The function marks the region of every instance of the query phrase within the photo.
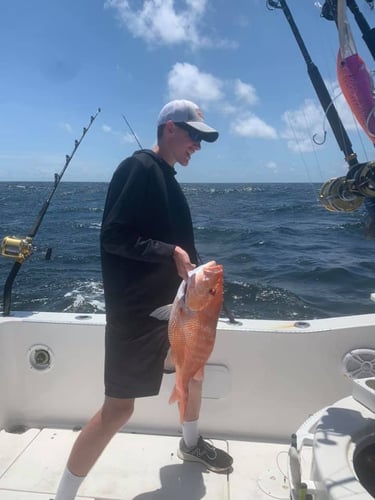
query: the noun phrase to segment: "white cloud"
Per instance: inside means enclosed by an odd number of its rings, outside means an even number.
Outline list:
[[[168,93],[170,99],[183,98],[190,99],[198,102],[203,105],[217,101],[223,98],[223,90],[222,92],[223,81],[208,73],[201,72],[197,66],[186,63],[176,63],[170,71],[168,75]]]
[[[257,97],[255,88],[250,84],[245,83],[240,80],[241,79],[236,79],[234,85],[234,92],[237,99],[242,100],[249,104],[250,105],[256,104],[258,101],[258,97]]]
[[[272,170],[274,172],[278,172],[278,167],[276,163],[277,162],[275,162],[271,160],[272,161],[270,161],[265,164],[265,168]]]
[[[179,4],[183,3],[185,5],[178,9],[174,0],[146,0],[142,2],[138,0],[106,0],[105,6],[116,10],[120,19],[126,28],[136,37],[143,39],[149,43],[167,44],[189,43],[194,46],[211,45],[211,43],[199,30],[199,25],[205,13],[207,5],[207,0],[185,0]]]
[[[237,136],[266,139],[276,139],[278,136],[277,132],[274,127],[269,125],[257,115],[250,111],[250,107],[258,103],[259,101],[255,87],[251,83],[246,83],[239,79],[235,79],[231,84],[235,100],[235,104],[226,107],[226,109],[232,110],[236,117],[230,125],[231,132]]]
[[[238,79],[230,81],[224,81],[211,74],[200,71],[197,66],[187,63],[176,63],[169,72],[168,77],[168,98],[171,99],[183,98],[190,99],[200,104],[203,109],[208,107],[215,108],[220,113],[226,115],[233,115],[237,117],[230,125],[231,132],[236,135],[244,137],[252,137],[266,139],[274,139],[278,137],[276,130],[247,109],[258,101],[256,90],[251,84],[245,83]],[[224,91],[230,89],[232,92],[232,100],[228,99]],[[234,94],[235,102],[233,99]]]
[[[69,123],[65,122],[64,123],[60,123],[59,126],[63,129],[70,134],[73,132],[73,128],[72,127]]]
[[[231,127],[231,131],[236,135],[245,137],[249,137],[271,139],[277,139],[277,133],[275,129],[266,123],[256,115],[252,113],[246,113],[248,114],[238,118],[232,122]]]
[[[113,128],[107,124],[103,124],[101,128],[104,133],[110,134],[115,137],[119,139],[121,143],[132,144],[136,143],[136,140],[134,136],[129,132],[125,132],[113,130]]]
[[[121,141],[126,144],[132,144],[136,143],[136,139],[135,138],[131,133],[127,132],[126,133],[121,135]]]

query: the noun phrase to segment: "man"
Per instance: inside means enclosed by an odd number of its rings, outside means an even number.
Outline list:
[[[201,141],[214,142],[218,137],[218,132],[204,123],[202,114],[197,105],[188,100],[175,100],[164,106],[158,117],[157,144],[152,150],[139,150],[121,163],[115,172],[109,186],[104,211],[101,232],[101,250],[103,281],[106,307],[105,364],[105,397],[103,406],[82,430],[73,447],[57,493],[56,500],[73,500],[80,485],[110,440],[131,417],[136,398],[159,394],[165,361],[169,348],[167,324],[151,317],[150,313],[159,307],[172,302],[179,284],[197,264],[191,215],[185,196],[175,178],[174,164],[187,166],[193,154],[201,149]],[[232,457],[203,440],[198,431],[198,421],[201,403],[202,381],[191,381],[186,416],[183,426],[178,456],[184,460],[199,461],[215,472],[228,471],[232,464]]]

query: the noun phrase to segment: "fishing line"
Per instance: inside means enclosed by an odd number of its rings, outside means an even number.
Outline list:
[[[312,139],[315,144],[319,146],[324,145],[326,141],[327,135],[326,122],[327,124],[327,117],[326,112],[323,117],[323,121],[322,125],[323,131],[323,138],[320,142],[317,138],[318,134],[317,133],[313,134]],[[330,107],[334,105],[334,101],[340,96],[340,94],[338,95],[333,97],[331,102],[327,108],[327,112],[328,112]]]
[[[321,183],[323,180],[323,175],[320,160],[319,162],[319,157],[317,153],[316,143],[314,140],[314,133],[312,136],[312,150],[314,157],[315,162],[320,178]],[[303,114],[307,128],[310,130],[310,134],[312,134],[312,130],[306,115],[305,110],[304,108],[303,110]],[[310,177],[310,181],[313,192],[315,197],[316,197],[316,201],[319,201],[319,195],[320,194],[315,191],[314,183],[313,183],[311,178]],[[325,129],[324,131],[325,137],[327,133]],[[301,151],[301,155],[303,159],[303,155]],[[326,118],[325,114],[323,118]],[[324,144],[325,140],[323,143]]]
[[[278,452],[275,459],[277,469],[282,476],[283,486],[286,490],[285,494],[281,493],[282,494],[271,494],[268,481],[266,487],[263,486],[262,481],[263,478],[257,478],[257,484],[260,490],[266,495],[270,498],[278,500],[286,500],[290,498],[288,482],[288,472],[283,470],[279,462],[280,456],[286,454],[284,455],[288,456],[288,452],[283,450]],[[272,470],[268,472],[270,476],[273,480],[278,479],[274,477]]]
[[[318,198],[316,193],[314,189],[313,183],[310,175],[307,163],[306,163],[304,155],[302,153],[302,149],[294,127],[288,115],[286,115],[287,123],[289,127],[292,132],[295,144],[296,144],[296,148],[303,164],[305,169],[305,172],[307,177],[314,196],[316,202]],[[306,117],[304,111],[303,114],[306,122]],[[315,151],[315,149],[313,146],[313,150]]]
[[[369,123],[370,119],[374,116],[375,112],[375,107],[373,107],[367,118],[366,123],[366,128],[367,132],[371,137],[375,137],[375,135],[374,133],[370,131],[369,127]]]
[[[356,134],[362,150],[362,152],[367,162],[369,161],[369,159],[365,146],[363,139],[364,139],[363,129],[359,126],[358,122],[353,113],[349,108],[354,125]]]

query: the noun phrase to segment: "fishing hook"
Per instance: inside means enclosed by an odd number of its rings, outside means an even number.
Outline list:
[[[328,106],[324,115],[323,124],[323,137],[322,141],[318,141],[317,138],[318,134],[317,133],[313,135],[312,139],[315,144],[321,146],[319,145],[323,145],[326,141],[327,133],[325,124],[326,124],[327,117],[327,113],[330,107],[334,105],[334,101],[340,96],[338,95],[339,96],[334,96],[331,103]]]
[[[317,139],[318,135],[317,133],[313,135],[312,139],[315,144],[319,146],[323,145],[326,141],[327,131],[325,130],[323,130],[323,139],[320,141]]]

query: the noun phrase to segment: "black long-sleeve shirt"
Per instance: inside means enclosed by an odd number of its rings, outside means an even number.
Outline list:
[[[101,256],[107,321],[119,326],[125,321],[135,322],[150,314],[156,308],[172,302],[181,279],[178,275],[173,258],[174,246],[180,246],[188,253],[192,262],[197,263],[191,215],[186,199],[175,177],[176,171],[151,151],[143,150],[135,153],[121,163],[115,172],[108,188],[101,229]]]

